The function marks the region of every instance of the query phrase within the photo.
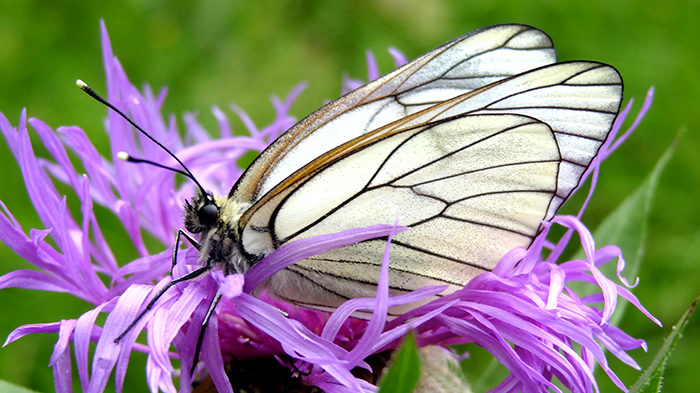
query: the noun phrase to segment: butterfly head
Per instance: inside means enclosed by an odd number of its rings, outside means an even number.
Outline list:
[[[239,249],[238,222],[247,205],[236,202],[233,198],[218,196],[208,193],[197,192],[196,196],[190,201],[186,201],[184,223],[185,227],[190,233],[201,234],[200,263],[205,264],[212,264],[221,269],[227,274],[236,273],[242,273],[248,270],[251,264],[242,254]]]
[[[184,219],[185,228],[190,232],[195,234],[200,233],[216,225],[220,217],[220,209],[215,200],[213,194],[209,193],[205,194],[198,192],[196,196],[193,198],[191,203],[188,201],[185,202],[185,221]]]

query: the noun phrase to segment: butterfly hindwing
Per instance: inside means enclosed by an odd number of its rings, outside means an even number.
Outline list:
[[[362,149],[357,150],[298,182],[293,192],[286,194],[269,217],[269,227],[277,246],[301,238],[379,223],[398,223],[412,228],[395,236],[392,246],[390,285],[393,290],[406,291],[433,284],[452,284],[455,289],[464,285],[474,276],[491,268],[505,250],[528,245],[536,234],[556,190],[556,178],[560,157],[553,133],[547,125],[532,118],[516,115],[463,115],[394,133]],[[270,287],[279,297],[314,306],[335,306],[348,298],[373,295],[386,241],[379,239],[336,249],[295,264],[286,272],[273,278]]]

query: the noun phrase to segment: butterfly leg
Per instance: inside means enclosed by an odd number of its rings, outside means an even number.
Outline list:
[[[155,304],[157,300],[165,294],[168,289],[177,284],[184,281],[188,281],[200,276],[208,271],[213,267],[210,263],[191,272],[171,281],[158,292],[147,305],[127,327],[124,331],[115,338],[113,342],[118,343]]]
[[[211,303],[202,323],[196,347],[192,364],[190,371],[190,376],[193,376],[197,364],[198,364],[201,348],[203,341],[204,335],[211,317],[222,296],[221,292],[217,292]]]
[[[176,236],[175,247],[174,245],[171,264],[170,275],[172,278],[174,268],[177,262],[177,255],[181,241],[181,237],[183,237],[194,247],[198,250],[202,249],[201,248],[201,244],[189,234],[185,232],[181,229],[179,229]]]

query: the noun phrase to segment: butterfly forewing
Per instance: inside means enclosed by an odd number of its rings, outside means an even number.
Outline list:
[[[495,81],[555,62],[556,56],[551,40],[545,33],[530,26],[515,24],[488,27],[469,33],[423,55],[417,59],[380,78],[365,85],[326,105],[302,120],[269,146],[246,171],[228,195],[239,201],[254,202],[294,172],[324,153],[361,135],[442,101],[484,86]]]

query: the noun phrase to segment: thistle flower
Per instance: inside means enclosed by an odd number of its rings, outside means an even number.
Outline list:
[[[506,254],[494,270],[476,277],[464,289],[431,302],[388,322],[386,308],[432,297],[444,288],[430,287],[396,297],[388,297],[388,250],[383,259],[376,299],[351,299],[331,314],[303,309],[262,295],[253,298],[251,291],[276,271],[312,255],[366,239],[390,236],[406,228],[382,224],[293,242],[270,254],[244,275],[224,275],[218,271],[172,287],[118,344],[113,341],[157,292],[173,279],[187,274],[197,266],[197,250],[191,247],[179,250],[177,262],[170,276],[173,235],[181,226],[183,212],[180,202],[194,194],[191,183],[177,184],[172,172],[115,160],[119,151],[127,151],[173,167],[173,160],[114,113],[109,113],[105,126],[111,141],[111,158],[102,157],[79,127],[60,127],[56,130],[22,112],[17,129],[0,113],[0,128],[19,164],[31,200],[46,229],[25,231],[3,203],[0,218],[0,239],[39,270],[17,270],[0,277],[0,288],[15,287],[72,293],[95,306],[73,320],[20,326],[7,337],[6,345],[30,333],[59,333],[50,362],[58,392],[72,392],[71,342],[81,387],[90,393],[103,391],[112,372],[120,392],[131,351],[148,353],[146,376],[150,391],[189,392],[193,382],[189,374],[202,324],[215,296],[223,296],[204,333],[199,371],[208,374],[219,392],[231,392],[240,381],[227,375],[225,364],[252,359],[274,359],[305,385],[316,386],[327,392],[375,391],[373,382],[357,378],[351,370],[369,367],[366,358],[397,346],[408,332],[413,331],[420,346],[473,342],[486,349],[512,372],[494,392],[561,390],[552,382],[554,378],[574,393],[597,391],[593,372],[596,362],[621,389],[626,389],[607,364],[604,348],[630,366],[639,368],[626,351],[646,346],[608,323],[620,296],[658,323],[636,300],[621,272],[625,264],[618,247],[609,246],[596,249],[591,235],[579,219],[587,201],[578,216],[556,216],[544,229],[529,249],[516,249]],[[224,111],[213,108],[220,135],[213,140],[192,115],[185,115],[185,136],[181,139],[172,116],[166,119],[160,114],[166,91],[156,94],[147,86],[141,92],[131,84],[113,53],[103,24],[102,39],[109,101],[121,108],[159,140],[167,144],[208,189],[224,194],[241,172],[236,160],[249,151],[259,151],[295,122],[289,108],[304,86],[299,84],[284,100],[272,99],[277,118],[261,130],[239,107],[232,107],[251,135],[235,137]],[[106,208],[118,217],[140,257],[125,264],[117,262],[95,216],[94,203]],[[620,114],[608,139],[590,168],[592,194],[600,164],[627,137],[651,104],[651,91],[635,123],[623,137],[615,138],[631,106]],[[70,186],[80,204],[79,218],[74,216],[52,182],[52,178]],[[586,259],[556,262],[573,235],[578,234]],[[37,132],[53,160],[36,157],[29,141],[27,123]],[[567,284],[583,280],[600,292],[582,298]],[[616,260],[618,284],[601,273],[598,267]],[[162,251],[153,255],[145,248],[144,233],[163,243]],[[565,226],[569,230],[556,244],[547,240],[552,225]],[[373,310],[372,318],[365,322],[350,317],[358,309]],[[368,52],[369,80],[379,76],[373,56]],[[79,159],[86,174],[79,173],[69,158],[69,151]],[[148,345],[136,343],[137,334],[146,328]],[[88,367],[90,342],[96,342],[92,365]],[[397,65],[406,61],[398,51],[391,50]],[[345,79],[344,89],[353,89],[359,81]],[[103,327],[96,324],[97,316],[107,314]],[[179,358],[179,372],[171,360]]]

